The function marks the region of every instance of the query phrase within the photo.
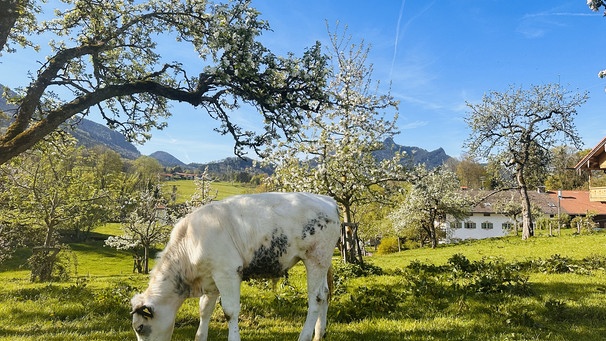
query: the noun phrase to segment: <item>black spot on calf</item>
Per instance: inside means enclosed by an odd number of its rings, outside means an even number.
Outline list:
[[[177,273],[173,279],[175,290],[174,290],[176,294],[180,297],[189,297],[189,296],[191,289],[190,285],[185,281],[180,273]]]
[[[276,229],[272,232],[272,237],[269,245],[262,245],[256,250],[251,261],[242,271],[242,276],[244,280],[252,278],[276,278],[284,276],[286,272],[280,261],[280,257],[285,253],[289,245],[287,236]]]
[[[313,236],[317,231],[318,230],[323,230],[326,226],[328,222],[327,216],[323,214],[319,214],[317,218],[311,219],[305,226],[304,224],[302,235],[302,239],[305,239],[308,235]]]

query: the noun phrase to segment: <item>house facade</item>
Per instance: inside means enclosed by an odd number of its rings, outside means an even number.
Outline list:
[[[507,207],[515,207],[517,203],[521,203],[521,196],[517,190],[511,190],[496,192],[491,191],[469,190],[463,192],[474,200],[477,204],[472,208],[469,216],[463,220],[458,220],[448,217],[442,222],[440,227],[446,231],[446,241],[447,243],[470,239],[481,239],[506,236],[517,228],[521,228],[521,214]],[[558,213],[558,207],[549,194],[542,191],[531,191],[529,194],[532,204],[540,210],[546,217],[551,218],[556,217]],[[503,213],[509,211],[510,213]]]
[[[540,210],[546,218],[554,218],[561,214],[565,214],[574,217],[584,217],[591,214],[597,228],[606,229],[606,187],[592,186],[591,176],[593,171],[601,171],[606,172],[606,136],[582,159],[578,163],[574,168],[577,172],[586,171],[589,175],[589,191],[535,191],[529,192],[531,203]],[[520,215],[510,214],[504,214],[505,207],[508,202],[515,203],[521,203],[521,196],[517,190],[504,191],[492,194],[488,191],[469,190],[465,193],[474,199],[478,204],[473,207],[470,214],[466,219],[459,221],[447,216],[445,221],[439,223],[440,227],[446,231],[446,242],[452,242],[468,239],[480,239],[505,236],[515,228],[521,219]]]
[[[506,236],[512,232],[517,226],[521,229],[521,214],[515,214],[515,210],[510,210],[511,214],[504,214],[508,203],[521,203],[521,196],[517,190],[504,191],[492,194],[488,191],[469,190],[465,192],[479,203],[471,210],[471,214],[464,220],[456,220],[448,216],[445,221],[440,223],[440,227],[446,231],[446,243],[470,239],[481,239]],[[531,191],[529,194],[532,205],[537,208],[547,218],[557,218],[558,214],[567,215],[574,217],[580,216],[585,217],[588,213],[592,215],[597,228],[606,228],[606,202],[592,201],[592,197],[589,191]]]
[[[577,172],[581,172],[586,171],[589,175],[589,200],[593,202],[606,202],[606,187],[592,186],[592,178],[591,176],[593,171],[606,171],[606,136],[582,159],[577,164],[574,168]]]

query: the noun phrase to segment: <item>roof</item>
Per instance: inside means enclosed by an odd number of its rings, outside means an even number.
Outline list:
[[[472,209],[472,213],[495,213],[497,208],[513,200],[521,203],[522,201],[521,196],[518,190],[509,190],[497,192],[485,190],[464,190],[463,192],[468,195],[477,200],[484,198],[481,202]],[[532,203],[537,206],[539,206],[542,212],[549,215],[553,215],[557,214],[557,193],[554,201],[552,197],[545,192],[531,191],[529,189],[528,194]]]
[[[592,211],[600,215],[606,215],[606,203],[589,201],[589,191],[561,191],[560,207],[562,212],[571,215],[585,215],[588,211]],[[558,192],[546,192],[557,205],[558,199]]]
[[[599,215],[606,215],[606,203],[602,202],[589,201],[589,191],[561,191],[561,196],[559,204],[561,213],[571,215],[585,215],[589,210]],[[521,196],[518,190],[510,190],[498,192],[490,195],[494,191],[480,190],[464,190],[463,192],[473,198],[479,199],[486,198],[472,209],[472,213],[496,213],[496,209],[500,206],[512,200],[521,202]],[[558,192],[550,191],[546,192],[530,191],[528,193],[533,204],[540,207],[541,211],[548,215],[556,215],[558,211]]]
[[[606,160],[606,137],[600,141],[585,157],[578,162],[574,169],[578,171],[583,169],[592,170],[604,169],[605,168],[600,168],[600,164]]]

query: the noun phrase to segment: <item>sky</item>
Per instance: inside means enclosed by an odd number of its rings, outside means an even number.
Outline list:
[[[363,41],[371,47],[367,60],[373,67],[372,79],[381,82],[383,90],[391,83],[391,94],[399,103],[398,134],[394,139],[397,144],[432,150],[443,148],[448,155],[459,158],[465,153],[464,143],[471,132],[463,118],[469,113],[466,103],[479,103],[484,94],[493,91],[506,91],[512,86],[526,88],[555,82],[572,92],[588,92],[590,98],[578,111],[575,124],[586,148],[592,148],[605,136],[606,80],[598,77],[598,72],[606,68],[606,45],[602,41],[606,28],[606,19],[602,13],[591,12],[584,0],[529,1],[525,0],[452,0],[442,1],[402,0],[364,1],[356,0],[253,0],[252,4],[270,24],[271,31],[263,33],[261,41],[276,54],[283,55],[290,51],[298,55],[318,40],[328,46],[328,29],[345,28],[355,44]],[[216,125],[204,111],[185,105],[174,104],[167,128],[161,131],[153,131],[151,140],[137,147],[145,156],[162,149],[186,163],[204,163],[233,156],[233,140],[212,130]],[[12,87],[27,85],[25,68],[32,67],[7,54],[0,57],[0,83]],[[254,129],[260,127],[259,116],[244,112],[234,112],[232,116],[242,127]]]

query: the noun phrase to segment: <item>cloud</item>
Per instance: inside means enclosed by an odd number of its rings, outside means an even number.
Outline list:
[[[578,17],[593,16],[596,14],[588,13],[560,12],[552,12],[546,11],[544,12],[527,14],[522,17],[516,31],[529,39],[536,39],[541,38],[557,27],[561,27],[566,26],[566,24],[557,19],[567,17]]]
[[[404,15],[404,9],[406,1],[402,0],[402,3],[400,9],[396,26],[394,42],[394,47],[390,71],[390,80],[392,77],[393,71],[397,55],[398,47],[400,39],[400,34],[404,35],[411,23],[421,16],[427,11],[434,5],[435,1],[431,2],[420,11],[407,20],[402,27],[402,19]]]
[[[434,110],[440,110],[445,109],[443,105],[437,102],[430,101],[416,97],[414,97],[406,95],[398,95],[397,98],[409,104],[411,104],[422,107],[423,109]]]
[[[416,120],[418,121],[411,122],[403,125],[399,125],[398,128],[401,130],[410,130],[425,126],[426,126],[430,123],[427,121],[422,121]]]

